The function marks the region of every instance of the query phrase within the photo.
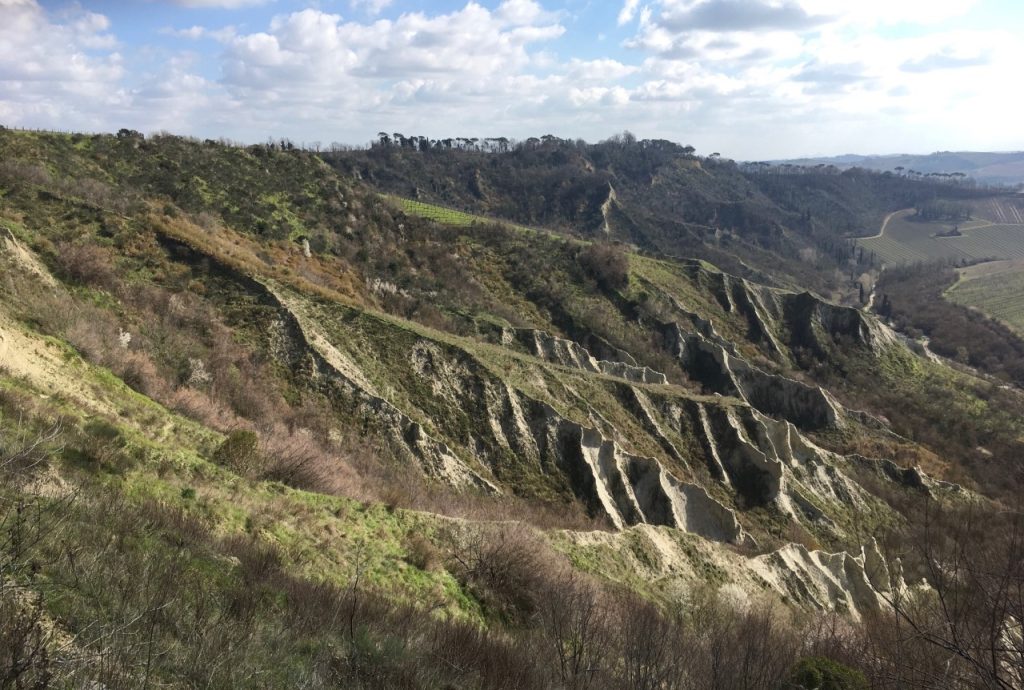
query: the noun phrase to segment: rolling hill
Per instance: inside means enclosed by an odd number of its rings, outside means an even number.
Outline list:
[[[0,670],[24,685],[143,687],[779,688],[826,676],[860,689],[871,683],[922,684],[940,667],[953,688],[1016,672],[1000,617],[1021,551],[1010,506],[1020,492],[1024,391],[935,357],[862,308],[835,304],[800,282],[830,286],[859,265],[845,227],[935,193],[936,185],[867,174],[771,177],[658,144],[601,145],[573,154],[564,143],[503,158],[376,151],[327,156],[271,145],[239,147],[166,135],[87,135],[0,131]],[[947,582],[935,574],[950,553],[984,565]],[[948,630],[978,633],[959,657],[943,645]],[[954,590],[971,604],[950,614],[935,603]],[[892,635],[908,625],[932,629],[937,638]]]
[[[847,155],[828,157],[795,159],[778,162],[802,166],[831,165],[846,169],[856,167],[877,171],[915,171],[925,175],[962,173],[982,184],[1018,187],[1024,184],[1024,152],[937,152],[929,154]]]

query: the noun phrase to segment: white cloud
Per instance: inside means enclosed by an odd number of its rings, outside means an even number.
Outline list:
[[[184,7],[197,8],[211,8],[234,9],[265,4],[275,0],[171,0],[176,4]]]
[[[198,25],[194,25],[190,27],[181,29],[176,29],[172,27],[165,27],[160,29],[159,33],[189,40],[199,40],[204,38],[208,38],[220,42],[226,42],[233,38],[237,33],[236,27],[228,26],[217,29],[211,29]]]
[[[349,0],[349,4],[352,9],[356,11],[361,11],[371,16],[376,16],[392,4],[393,0]]]
[[[95,113],[104,104],[111,104],[117,100],[117,86],[125,71],[121,55],[112,49],[118,44],[108,31],[109,23],[104,16],[80,10],[71,11],[63,24],[52,23],[48,15],[36,2],[29,0],[3,0],[3,20],[0,24],[0,102],[10,121],[17,123],[26,122],[37,116],[64,115],[68,121],[95,122],[86,113]]]
[[[566,66],[568,77],[573,80],[611,82],[618,81],[630,75],[635,73],[640,69],[636,66],[628,65],[612,59],[581,60],[573,57]]]
[[[232,86],[271,90],[283,88],[290,90],[300,84],[323,85],[350,83],[355,79],[382,80],[427,77],[469,81],[517,71],[530,63],[527,46],[559,37],[565,29],[557,23],[548,23],[536,3],[522,0],[506,0],[494,12],[472,2],[454,13],[430,17],[422,13],[404,14],[394,20],[379,20],[370,24],[343,22],[340,16],[309,9],[275,18],[266,32],[235,36],[225,57],[225,81]]]
[[[1013,85],[1024,51],[1013,31],[947,31],[930,23],[970,10],[971,0],[906,0],[919,15],[894,2],[891,14],[920,24],[904,38],[876,30],[884,20],[863,10],[863,4],[879,9],[883,0],[865,0],[857,5],[838,0],[653,0],[624,2],[617,18],[633,24],[625,52],[566,57],[564,15],[534,0],[509,0],[487,7],[472,1],[448,13],[412,12],[372,20],[375,0],[353,0],[361,13],[355,18],[312,8],[279,15],[262,25],[214,28],[199,24],[161,30],[186,41],[211,40],[221,43],[220,52],[162,54],[166,41],[151,50],[160,67],[140,66],[137,52],[119,43],[107,17],[79,9],[49,13],[32,0],[0,0],[0,118],[11,124],[109,130],[125,126],[258,141],[269,136],[359,142],[381,129],[434,136],[485,135],[523,137],[544,132],[596,140],[627,128],[641,136],[670,138],[736,156],[764,158],[846,149],[951,148],[936,138],[969,131],[1009,140],[1018,130],[1014,119],[1024,105]],[[999,102],[1000,106],[981,110],[977,103]],[[239,0],[204,4],[239,5]]]
[[[625,0],[617,18],[617,24],[620,26],[627,24],[632,21],[636,14],[640,0]]]

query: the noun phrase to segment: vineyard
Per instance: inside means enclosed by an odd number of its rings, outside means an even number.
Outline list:
[[[873,254],[883,264],[896,265],[929,262],[938,260],[973,261],[988,259],[1024,259],[1024,212],[1014,200],[990,199],[974,205],[972,220],[957,224],[950,222],[923,222],[912,220],[913,210],[906,210],[895,213],[882,232],[877,236],[858,240],[857,244]]]
[[[946,292],[945,296],[953,302],[978,309],[988,315],[1001,321],[1018,333],[1024,336],[1024,260],[990,262],[960,270],[960,280]]]
[[[465,227],[477,224],[499,224],[521,230],[530,230],[529,228],[490,218],[471,214],[445,207],[391,195],[383,195],[385,199],[399,206],[406,214],[424,218],[446,225],[458,227]]]

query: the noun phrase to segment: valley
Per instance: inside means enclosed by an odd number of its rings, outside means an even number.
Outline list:
[[[997,614],[1020,563],[1019,518],[1011,509],[1023,483],[1024,391],[984,372],[928,355],[907,334],[900,291],[890,292],[897,314],[885,320],[850,302],[850,276],[877,269],[848,233],[888,218],[878,241],[924,247],[904,209],[944,194],[993,225],[964,227],[964,241],[1007,223],[1015,207],[987,192],[870,175],[754,171],[665,142],[619,138],[591,145],[553,139],[500,152],[399,150],[392,146],[320,153],[270,144],[243,146],[166,135],[94,135],[0,130],[0,565],[0,610],[20,625],[0,638],[33,673],[108,687],[171,686],[446,687],[637,687],[637,668],[663,679],[642,687],[777,688],[809,666],[852,679],[849,688],[931,682],[930,669],[942,663],[959,688],[990,677],[1019,681],[1012,650],[984,657],[994,644],[977,626]],[[951,552],[983,566],[958,573],[973,594],[968,609],[944,612],[934,595],[955,591],[934,574]],[[940,642],[892,633],[907,626],[974,635],[957,661]],[[964,278],[968,286],[1011,273]]]
[[[880,234],[857,241],[857,245],[874,254],[883,265],[899,265],[942,261],[965,262],[1018,259],[1024,256],[1024,219],[1021,215],[1022,204],[1017,197],[1012,196],[1001,199],[989,200],[972,205],[969,218],[962,221],[919,221],[913,209],[902,210],[893,215]]]

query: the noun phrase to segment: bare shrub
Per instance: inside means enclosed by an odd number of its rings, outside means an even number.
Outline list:
[[[628,256],[622,248],[610,243],[594,243],[581,250],[577,257],[578,262],[588,275],[596,281],[604,290],[620,290],[626,287],[629,281],[629,261]]]
[[[49,687],[53,678],[54,670],[49,650],[52,641],[44,623],[43,604],[41,596],[31,597],[18,588],[0,581],[0,687],[30,690],[43,690]]]
[[[1019,510],[999,512],[979,509],[976,505],[941,509],[929,499],[918,514],[912,514],[904,560],[910,573],[922,573],[931,588],[908,592],[896,591],[887,596],[888,610],[868,623],[874,665],[897,682],[925,687],[1019,688],[1024,680],[1024,635],[1021,627],[1024,616],[1024,515]]]
[[[166,399],[167,383],[150,357],[144,353],[135,351],[126,351],[121,356],[107,355],[113,358],[111,365],[112,370],[119,376],[126,385],[144,395],[157,399]]]
[[[63,423],[59,420],[41,430],[37,430],[20,421],[11,432],[4,433],[0,432],[0,482],[20,483],[46,462],[50,455],[63,449]]]
[[[545,575],[558,561],[554,553],[537,539],[526,527],[518,524],[478,526],[461,530],[451,529],[447,538],[449,568],[458,579],[465,584],[488,612],[508,621],[522,621],[533,615],[543,597],[541,590]]]
[[[550,687],[549,677],[538,663],[538,651],[536,641],[525,635],[509,636],[496,634],[471,623],[452,621],[433,625],[430,633],[427,657],[439,661],[442,667],[447,669],[451,679],[450,687],[485,688],[497,690],[521,690]]]
[[[351,469],[335,454],[329,452],[317,442],[312,433],[307,430],[289,430],[276,427],[262,433],[260,451],[264,459],[264,465],[261,474],[263,478],[284,483],[294,487],[324,493],[335,493],[344,484],[342,475],[351,473]]]
[[[576,570],[566,569],[547,582],[541,594],[537,614],[537,618],[552,676],[557,686],[583,690],[600,687],[607,683],[614,664],[612,624],[609,605],[596,585]]]
[[[95,244],[87,242],[59,242],[57,246],[56,262],[59,270],[62,275],[73,282],[84,285],[90,285],[107,289],[113,289],[117,284],[116,271],[111,253]]]
[[[441,559],[441,554],[431,541],[421,534],[410,533],[403,542],[406,553],[406,560],[412,565],[422,570],[427,571],[435,570],[439,566]]]
[[[690,623],[698,636],[692,674],[695,688],[710,690],[775,690],[788,676],[798,658],[801,647],[801,638],[788,613],[771,603],[756,603],[741,609],[724,601],[713,593],[697,600],[690,613]]]
[[[40,186],[47,186],[52,182],[52,178],[45,166],[40,163],[29,163],[17,160],[6,159],[0,162],[0,179],[9,184],[28,184]]]
[[[170,393],[165,403],[172,409],[188,417],[219,431],[226,432],[239,427],[244,427],[248,424],[232,410],[228,405],[217,400],[204,391],[183,387],[177,389]]]
[[[692,653],[696,637],[694,633],[686,628],[682,615],[677,612],[661,612],[654,605],[630,593],[622,593],[614,604],[613,617],[619,622],[614,625],[616,636],[616,647],[621,658],[621,666],[617,669],[616,678],[620,686],[640,690],[675,690],[689,687],[690,652]]]

